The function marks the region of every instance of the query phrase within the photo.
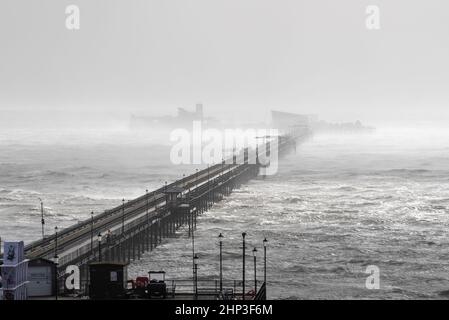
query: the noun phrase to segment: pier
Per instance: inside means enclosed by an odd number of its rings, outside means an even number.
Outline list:
[[[91,214],[91,218],[64,229],[26,245],[25,254],[27,259],[43,259],[55,261],[57,290],[63,291],[65,273],[68,266],[75,265],[79,267],[82,287],[81,291],[86,291],[89,278],[89,264],[93,262],[110,261],[108,262],[128,263],[140,259],[143,253],[154,249],[166,238],[173,236],[178,228],[185,225],[191,238],[197,223],[197,216],[209,210],[213,205],[229,195],[242,184],[258,176],[262,165],[259,160],[259,154],[270,152],[270,144],[265,140],[270,137],[264,137],[263,143],[257,145],[254,155],[248,148],[241,150],[238,155],[234,154],[231,161],[223,161],[196,172],[179,180],[162,186],[156,190],[146,191],[144,195],[127,202],[123,199],[122,204],[97,215]],[[279,157],[292,150],[296,150],[296,145],[311,136],[311,130],[305,126],[297,126],[289,132],[269,139],[275,139]],[[242,157],[242,163],[237,163],[237,157]],[[265,283],[260,287],[265,289]]]

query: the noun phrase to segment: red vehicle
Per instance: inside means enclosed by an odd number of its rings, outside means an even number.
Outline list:
[[[130,297],[137,298],[144,298],[147,296],[147,292],[146,292],[149,280],[149,278],[147,277],[138,277],[134,280],[128,280],[128,284],[131,284],[130,293]]]

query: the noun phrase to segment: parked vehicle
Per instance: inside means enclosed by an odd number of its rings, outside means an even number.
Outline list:
[[[151,299],[153,297],[160,297],[165,299],[167,295],[167,287],[165,281],[165,271],[150,271],[149,274],[149,282],[147,286],[147,288],[148,298]]]

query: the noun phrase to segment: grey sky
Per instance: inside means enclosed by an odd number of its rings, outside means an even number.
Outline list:
[[[119,0],[73,1],[50,0],[37,1],[0,0],[0,110],[43,110],[54,108],[62,110],[123,110],[135,112],[138,108],[158,114],[169,112],[179,106],[191,106],[200,101],[205,104],[206,112],[224,114],[223,108],[228,107],[227,116],[236,117],[259,110],[265,115],[270,108],[318,114],[333,120],[361,120],[367,122],[379,123],[389,117],[408,120],[448,120],[449,82],[449,2],[445,0],[412,1],[400,0],[195,0]],[[81,31],[68,31],[65,27],[65,7],[69,4],[79,5],[81,12]],[[381,12],[381,31],[368,31],[365,26],[366,5],[379,5]]]

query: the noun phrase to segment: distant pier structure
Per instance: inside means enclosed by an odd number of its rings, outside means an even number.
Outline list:
[[[61,287],[64,280],[66,267],[74,264],[80,268],[82,283],[87,284],[89,263],[100,261],[105,261],[121,263],[128,263],[141,258],[142,253],[153,250],[166,238],[172,237],[180,226],[187,226],[191,237],[197,223],[197,216],[205,212],[245,182],[258,176],[261,165],[258,161],[260,152],[269,152],[269,142],[265,141],[258,145],[255,154],[247,148],[239,151],[243,163],[235,163],[235,155],[232,161],[225,161],[205,168],[172,183],[166,184],[154,191],[148,191],[143,195],[126,203],[124,199],[121,205],[94,216],[86,220],[29,244],[24,248],[27,259],[44,259],[56,261],[57,265],[56,276]],[[292,126],[276,137],[279,156],[295,149],[296,145],[309,137],[312,132],[305,122],[298,123],[297,118]]]

